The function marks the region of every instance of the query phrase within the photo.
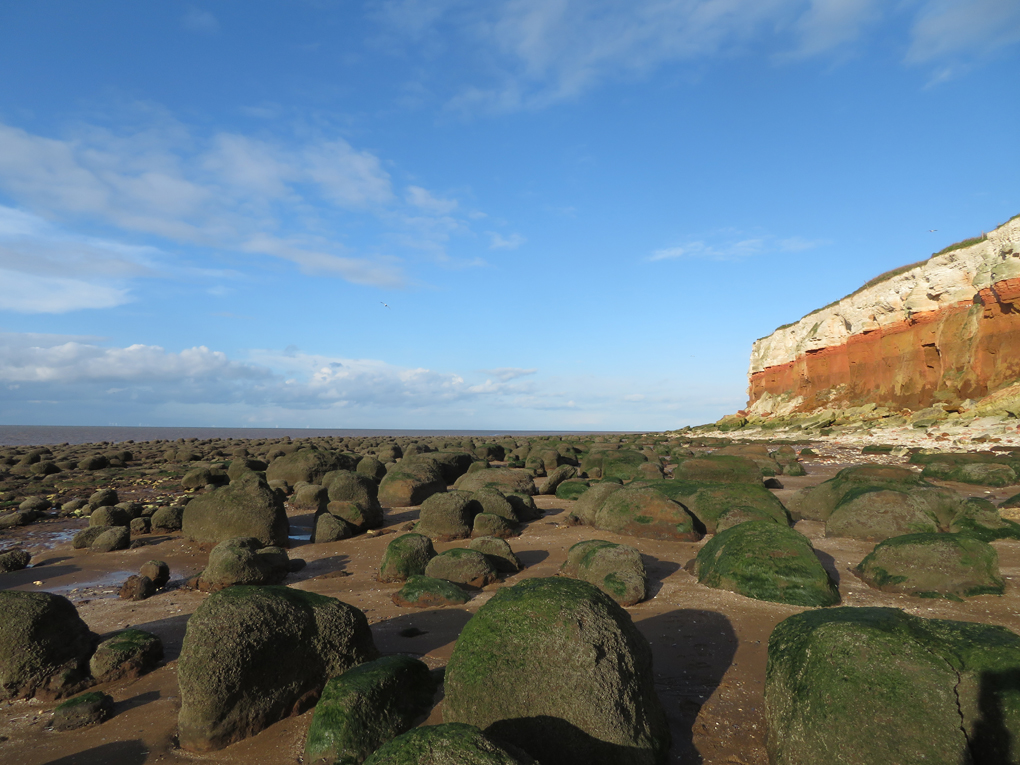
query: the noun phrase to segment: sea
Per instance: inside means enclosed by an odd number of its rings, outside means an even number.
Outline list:
[[[0,425],[0,446],[14,446],[138,442],[161,440],[174,441],[180,439],[243,439],[335,437],[479,437],[483,438],[569,435],[622,434],[622,431],[475,430],[454,429],[442,430],[360,429],[268,428],[181,427],[63,426]]]

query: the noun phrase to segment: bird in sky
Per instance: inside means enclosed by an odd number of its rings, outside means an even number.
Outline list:
[[[937,230],[935,229],[930,229],[929,232],[937,232]]]
[[[389,308],[391,308],[385,303],[381,301],[380,302],[384,307]]]

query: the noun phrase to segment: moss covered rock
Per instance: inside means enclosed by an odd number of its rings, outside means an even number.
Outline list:
[[[429,669],[423,662],[407,656],[395,655],[380,658],[355,667],[328,681],[315,708],[305,745],[305,762],[333,765],[359,765],[382,745],[408,730],[431,709],[436,686]]]
[[[581,471],[590,477],[597,478],[613,478],[625,481],[642,477],[641,468],[648,461],[646,456],[638,451],[626,449],[609,450],[589,452],[581,462]]]
[[[264,585],[281,583],[288,572],[290,564],[286,551],[279,547],[265,546],[257,539],[250,537],[241,537],[223,541],[215,546],[210,553],[208,563],[198,580],[198,589],[207,592],[215,592],[224,588],[237,585]]]
[[[107,527],[92,527],[104,529],[99,535],[94,538],[88,548],[95,552],[109,552],[128,549],[131,542],[129,528],[124,526],[115,526]]]
[[[821,521],[825,521],[848,492],[858,488],[867,487],[905,491],[927,485],[920,475],[907,468],[881,465],[862,465],[843,469],[832,478],[816,486],[800,490],[793,495],[788,502],[789,511],[795,520],[803,519]]]
[[[669,725],[654,689],[651,648],[621,607],[592,584],[568,578],[536,578],[498,591],[470,620],[461,633],[446,669],[444,720],[471,724],[520,748],[541,762],[594,765],[650,765],[664,762],[670,743]]]
[[[53,729],[61,732],[74,730],[99,724],[113,717],[114,701],[111,695],[98,691],[84,693],[59,704],[54,710],[52,722]]]
[[[888,538],[912,533],[935,532],[939,530],[937,517],[924,503],[916,502],[910,491],[865,486],[846,493],[826,521],[825,536],[830,537],[849,537],[880,541]]]
[[[984,594],[1002,594],[1005,586],[999,571],[997,552],[991,545],[967,535],[940,533],[923,533],[894,537],[881,542],[854,570],[869,586],[888,592],[901,592],[921,597],[946,597],[955,599]]]
[[[500,516],[516,524],[521,520],[518,516],[513,505],[501,491],[495,488],[489,487],[473,492],[473,499],[477,502],[483,513]]]
[[[721,518],[735,508],[753,508],[782,525],[790,525],[791,518],[782,502],[760,483],[754,484],[736,482],[727,484],[700,484],[675,481],[665,481],[654,484],[654,488],[681,503],[695,518],[706,533],[716,533]]]
[[[88,662],[98,640],[79,616],[73,604],[64,597],[43,592],[25,592],[9,590],[0,592],[0,699],[29,698],[34,696],[46,700],[61,698],[77,692],[91,684]]]
[[[484,554],[478,551],[464,548],[454,548],[432,558],[426,566],[425,573],[427,577],[443,579],[456,583],[477,587],[483,587],[495,581],[499,577],[496,569]]]
[[[546,478],[539,490],[539,494],[546,495],[555,495],[558,487],[565,481],[573,478],[577,475],[577,471],[575,467],[570,465],[561,465],[548,473]]]
[[[640,553],[635,548],[602,540],[586,540],[573,545],[568,551],[567,558],[560,570],[561,574],[593,584],[623,606],[634,605],[647,597],[647,574]]]
[[[609,494],[596,513],[594,526],[600,529],[633,536],[680,541],[698,541],[702,535],[695,530],[693,518],[682,506],[651,488],[628,488]]]
[[[135,679],[153,670],[163,658],[164,654],[162,642],[156,635],[137,629],[125,629],[100,642],[89,662],[90,672],[99,683],[125,679]]]
[[[471,540],[469,549],[477,551],[485,555],[497,572],[504,574],[514,574],[522,570],[523,566],[508,543],[502,538],[481,536]]]
[[[720,455],[686,459],[677,466],[674,472],[674,479],[683,481],[703,483],[740,483],[758,485],[762,484],[762,473],[760,467],[752,460],[745,457],[733,455]]]
[[[377,484],[382,480],[386,473],[386,468],[384,463],[375,457],[371,456],[365,456],[357,462],[356,472],[371,479]]]
[[[403,507],[419,505],[431,496],[446,490],[447,484],[435,462],[424,462],[410,463],[402,461],[389,470],[378,486],[378,501],[385,507]]]
[[[701,548],[691,566],[700,583],[710,587],[727,590],[755,599],[804,606],[829,606],[840,602],[838,589],[815,555],[814,550],[807,538],[791,528],[768,521],[753,521],[740,524],[718,533]]]
[[[401,607],[429,608],[464,604],[470,599],[468,594],[461,588],[452,582],[444,579],[425,576],[410,576],[400,590],[394,593],[391,597],[394,604]]]
[[[572,500],[576,500],[589,489],[589,482],[584,479],[569,479],[559,484],[556,489],[555,496],[559,499]]]
[[[718,519],[716,525],[716,533],[723,531],[739,524],[751,521],[761,521],[773,523],[781,523],[781,525],[789,525],[779,521],[775,516],[759,508],[739,505],[726,510]]]
[[[22,549],[13,549],[0,554],[0,573],[6,573],[21,570],[27,567],[31,560],[31,554]]]
[[[387,546],[380,563],[378,579],[382,582],[403,582],[412,576],[423,575],[428,562],[436,555],[431,539],[421,534],[409,533],[395,538]]]
[[[524,471],[507,468],[494,468],[490,469],[467,474],[457,480],[454,486],[458,490],[474,492],[487,488],[494,488],[506,494],[514,493],[532,496],[538,493],[533,478]]]
[[[991,502],[980,498],[969,498],[960,502],[948,526],[950,532],[967,534],[978,539],[988,542],[1000,539],[1020,539],[1020,525],[1013,521],[1002,518],[997,509]]]
[[[484,513],[479,513],[473,518],[472,529],[472,537],[498,537],[506,539],[515,535],[517,524],[501,516]]]
[[[196,497],[185,506],[182,522],[182,530],[185,536],[199,543],[212,544],[239,537],[253,537],[267,545],[286,546],[288,542],[289,524],[282,501],[260,474],[246,471],[229,484]]]
[[[1008,465],[991,462],[978,462],[961,464],[949,462],[932,462],[925,466],[922,475],[927,478],[933,478],[942,480],[997,487],[1010,486],[1018,483],[1018,477],[1016,471]]]
[[[582,525],[594,526],[597,513],[610,494],[622,490],[623,485],[611,482],[602,482],[593,485],[579,497],[571,510],[571,514],[568,520],[573,523],[578,523]]]
[[[838,608],[800,613],[778,624],[769,640],[765,695],[769,760],[776,765],[835,762],[851,765],[945,763],[1003,763],[1016,761],[1010,745],[1020,738],[1020,638],[1005,628],[964,622],[921,619],[890,608]]]
[[[354,470],[357,462],[348,455],[324,449],[310,448],[301,448],[291,453],[278,457],[271,462],[266,470],[265,475],[267,481],[281,480],[292,486],[300,482],[311,484],[323,484],[322,480],[327,473],[337,470]]]
[[[183,749],[200,752],[215,750],[256,733],[272,723],[310,707],[328,679],[378,656],[365,615],[360,610],[333,598],[279,586],[256,587],[236,585],[214,594],[202,603],[189,619],[178,665],[181,700],[179,739]]]
[[[378,496],[378,484],[371,478],[358,472],[347,470],[336,470],[326,474],[322,479],[330,501],[354,502],[373,511],[379,511],[380,523],[382,518]]]
[[[457,723],[445,723],[440,725],[419,727],[393,739],[382,746],[365,761],[365,765],[534,765],[534,760],[518,749],[488,737],[478,727]]]
[[[456,490],[431,496],[422,503],[419,515],[419,521],[415,527],[415,532],[427,536],[435,541],[449,541],[471,537],[474,517],[480,512],[481,507],[472,493]]]

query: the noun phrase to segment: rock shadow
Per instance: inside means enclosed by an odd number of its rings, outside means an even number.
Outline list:
[[[119,714],[145,705],[156,701],[160,699],[161,695],[158,690],[154,690],[138,694],[132,697],[115,703],[115,714]]]
[[[59,565],[55,566],[48,565],[37,568],[28,568],[0,574],[0,590],[6,590],[18,588],[31,588],[35,591],[39,591],[40,587],[32,583],[39,581],[45,582],[52,579],[72,575],[82,571],[78,566],[70,565]]]
[[[108,765],[113,762],[119,765],[139,765],[145,761],[149,753],[147,746],[140,740],[130,740],[107,743],[70,755],[49,761],[46,765]]]
[[[658,559],[653,556],[647,554],[641,553],[641,558],[648,576],[647,589],[647,599],[653,598],[662,588],[663,581],[681,568],[680,564],[673,561]]]
[[[530,550],[526,551],[514,551],[517,557],[525,569],[537,565],[549,557],[549,552],[545,550]]]
[[[407,508],[384,508],[384,527],[388,527],[418,520],[419,514],[419,506]]]
[[[373,635],[376,645],[382,654],[393,654],[397,653],[419,656],[430,653],[455,641],[473,614],[465,610],[456,608],[434,608],[430,609],[407,609],[407,613],[381,621],[371,625]]]
[[[841,576],[836,562],[832,555],[816,548],[815,547],[814,552],[819,561],[838,587],[841,582]]]
[[[984,765],[1005,765],[1016,761],[1017,742],[1012,741],[1012,735],[1007,727],[1004,697],[1016,697],[1020,690],[1020,670],[1012,669],[1001,671],[984,671],[980,673],[977,704],[979,715],[969,739],[969,751],[959,765],[973,765],[978,762]]]
[[[331,578],[347,576],[346,566],[349,561],[348,555],[335,555],[306,562],[305,566],[297,572],[291,573],[285,578],[287,584],[318,578]]]
[[[498,720],[485,728],[485,733],[525,751],[534,758],[544,763],[591,761],[610,763],[651,762],[652,758],[649,750],[615,744],[599,739],[565,719],[546,715]]]
[[[699,765],[704,761],[693,743],[693,729],[702,705],[715,693],[734,658],[739,641],[730,620],[723,614],[713,611],[697,609],[679,609],[642,620],[636,624],[652,646],[656,690],[663,705],[673,733],[672,760],[694,765]]]

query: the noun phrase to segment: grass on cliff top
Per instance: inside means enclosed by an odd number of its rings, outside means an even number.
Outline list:
[[[935,257],[978,244],[987,239],[987,234],[983,233],[979,236],[966,239],[952,244],[922,260],[887,271],[873,278],[851,293],[824,306],[808,313],[796,321],[777,327],[771,334],[793,326],[808,317],[826,310],[847,299],[851,298],[868,289],[898,276],[926,263]],[[1019,218],[1019,213],[995,228],[1000,228]],[[769,335],[758,339],[763,339]]]

